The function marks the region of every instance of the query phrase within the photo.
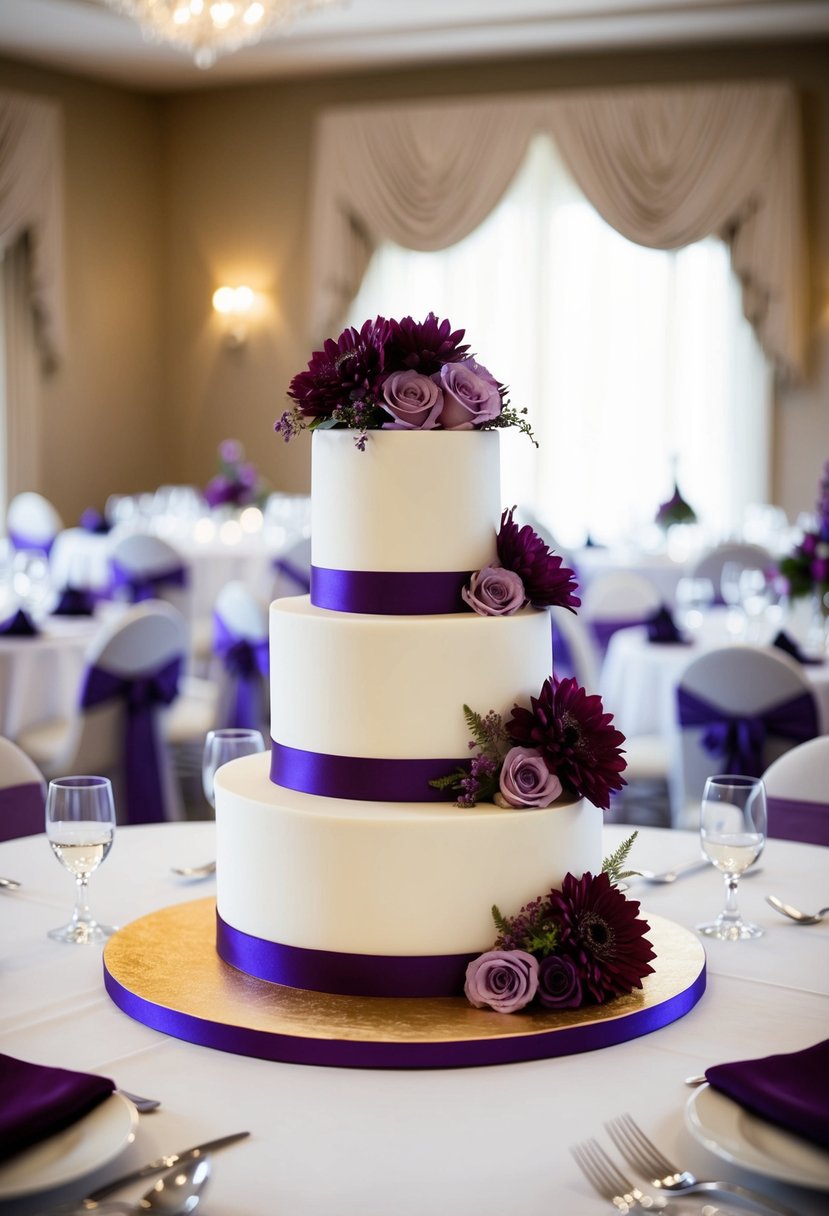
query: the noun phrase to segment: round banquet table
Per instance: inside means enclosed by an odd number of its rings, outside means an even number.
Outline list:
[[[70,718],[76,707],[88,647],[101,628],[101,620],[94,617],[50,617],[41,627],[40,633],[35,637],[0,636],[0,735],[13,739],[25,728],[52,718]]]
[[[33,1062],[102,1073],[127,1090],[161,1099],[161,1110],[140,1117],[135,1141],[107,1166],[44,1196],[0,1202],[0,1216],[29,1216],[51,1203],[75,1198],[156,1156],[246,1128],[251,1138],[216,1155],[204,1216],[260,1216],[267,1212],[304,1216],[498,1216],[600,1215],[610,1206],[593,1194],[569,1155],[568,1146],[596,1134],[609,1149],[602,1123],[628,1110],[670,1155],[702,1176],[736,1180],[790,1205],[801,1216],[826,1212],[826,1194],[762,1178],[721,1160],[699,1145],[684,1128],[683,1111],[690,1092],[682,1080],[714,1063],[804,1048],[828,1034],[829,923],[806,929],[783,920],[762,901],[769,892],[807,906],[825,904],[829,881],[829,850],[779,841],[769,842],[758,874],[740,884],[743,912],[767,928],[766,937],[748,943],[708,943],[708,989],[688,1015],[651,1035],[585,1054],[507,1066],[439,1071],[363,1071],[280,1064],[227,1054],[165,1036],[127,1017],[103,991],[100,947],[71,947],[47,940],[47,930],[68,919],[73,883],[53,858],[43,835],[0,844],[0,873],[23,883],[17,892],[0,891],[0,1051]],[[201,822],[119,828],[110,856],[90,883],[91,905],[101,920],[124,924],[155,909],[213,894],[213,880],[190,884],[171,875],[170,866],[200,862],[213,856],[214,824]],[[709,869],[662,888],[639,885],[644,910],[689,927],[721,910],[722,877]],[[642,828],[631,861],[643,868],[665,868],[697,854],[697,840],[691,833]],[[605,853],[616,847],[630,829],[616,826],[605,828]]]

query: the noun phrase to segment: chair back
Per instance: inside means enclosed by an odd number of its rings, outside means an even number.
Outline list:
[[[214,609],[214,625],[213,648],[220,665],[218,723],[219,727],[260,729],[267,718],[269,659],[269,621],[267,607],[242,581],[232,581],[224,586],[217,597]]]
[[[10,740],[0,737],[0,841],[43,832],[45,825],[45,803],[46,787],[43,775],[29,756]]]
[[[829,846],[829,735],[821,735],[792,748],[773,762],[764,772],[768,806],[768,836]]]
[[[607,571],[597,576],[588,584],[582,596],[581,617],[589,624],[600,655],[604,655],[612,635],[619,629],[642,624],[655,615],[662,605],[658,590],[645,576],[632,571]]]
[[[130,533],[111,539],[110,564],[114,596],[135,603],[153,599],[165,600],[187,616],[189,607],[188,589],[189,583],[189,568],[181,553],[161,537],[145,533]]]
[[[48,555],[56,537],[63,527],[63,522],[55,507],[44,497],[37,492],[28,491],[16,495],[8,505],[6,516],[6,526],[9,537],[16,550],[38,550]]]
[[[110,585],[109,558],[106,537],[93,534],[81,527],[65,528],[56,538],[50,556],[50,563],[53,585],[59,594],[69,591],[83,593],[91,605],[100,600],[108,598]]]
[[[698,808],[707,776],[732,773],[761,776],[769,764],[794,746],[817,735],[819,728],[818,707],[809,681],[796,661],[772,648],[733,645],[707,651],[690,662],[679,679],[677,690],[677,716],[680,742],[672,801],[675,807]]]
[[[308,594],[310,590],[311,580],[311,540],[309,536],[301,540],[289,548],[273,561],[275,577],[272,597],[277,598]]]
[[[562,607],[552,607],[550,611],[553,645],[553,671],[557,679],[572,677],[589,693],[598,692],[599,652],[591,630],[581,617]]]
[[[775,565],[775,561],[770,551],[759,545],[746,542],[727,542],[715,546],[701,555],[693,565],[689,573],[692,578],[708,578],[714,586],[716,602],[722,603],[721,584],[723,569],[726,564],[731,563],[747,569],[767,570]]]

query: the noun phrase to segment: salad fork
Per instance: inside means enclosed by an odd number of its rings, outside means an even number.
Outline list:
[[[646,1195],[624,1176],[610,1157],[594,1138],[582,1143],[572,1146],[570,1150],[577,1164],[588,1181],[603,1198],[611,1202],[618,1212],[624,1214],[641,1211],[657,1211],[668,1207],[665,1198]]]
[[[698,1193],[719,1193],[737,1196],[764,1216],[797,1216],[792,1211],[779,1204],[772,1204],[765,1197],[739,1185],[727,1182],[699,1180],[692,1173],[678,1169],[676,1165],[669,1161],[645,1134],[628,1113],[614,1119],[606,1125],[608,1133],[626,1161],[646,1178],[657,1189],[677,1196]]]

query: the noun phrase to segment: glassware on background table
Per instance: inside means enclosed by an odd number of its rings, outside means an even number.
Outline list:
[[[729,561],[723,564],[720,576],[720,592],[723,603],[727,606],[727,627],[730,634],[739,637],[744,633],[746,625],[746,619],[742,604],[742,595],[740,587],[740,579],[744,569],[742,563]]]
[[[763,622],[768,608],[772,602],[772,587],[764,570],[749,567],[742,570],[739,577],[740,598],[746,621],[746,640],[757,642],[763,641]]]
[[[265,751],[265,743],[261,732],[253,729],[241,728],[225,728],[208,732],[205,743],[202,767],[202,782],[205,796],[211,807],[215,807],[214,779],[216,771],[224,764],[243,756],[259,753]]]
[[[46,834],[54,854],[76,880],[76,900],[71,921],[62,927],[49,931],[48,936],[61,942],[84,944],[103,941],[115,931],[112,927],[99,924],[92,915],[88,903],[88,880],[109,853],[113,840],[116,823],[113,793],[110,779],[99,776],[73,776],[52,780],[49,785],[46,804]]]
[[[738,878],[759,858],[765,844],[767,819],[765,786],[761,778],[737,775],[710,776],[706,781],[701,805],[700,838],[702,851],[725,877],[726,895],[725,907],[715,921],[698,925],[697,929],[701,934],[723,940],[742,940],[762,935],[763,929],[743,920],[737,905]]]
[[[43,621],[56,601],[48,558],[41,550],[20,550],[15,555],[13,561],[13,587],[19,606],[37,623]]]
[[[714,603],[715,593],[713,582],[707,578],[685,577],[678,580],[676,591],[676,603],[680,624],[692,635],[697,635],[703,625],[705,614]]]

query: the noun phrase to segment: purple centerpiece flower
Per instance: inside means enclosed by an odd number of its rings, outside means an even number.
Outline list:
[[[219,458],[224,464],[234,465],[241,461],[244,454],[242,445],[237,439],[224,439],[219,446]]]
[[[580,1007],[583,1001],[583,989],[576,964],[567,956],[552,954],[542,960],[539,966],[539,984],[537,992],[539,1004],[548,1009],[568,1009]]]
[[[472,961],[467,968],[464,992],[471,1004],[477,1008],[489,1007],[500,1013],[513,1013],[523,1008],[531,1002],[538,988],[538,961],[530,954],[523,951],[495,951],[487,952]]]
[[[415,370],[407,370],[392,373],[383,383],[381,404],[393,418],[394,422],[384,424],[384,429],[413,429],[428,430],[434,428],[443,405],[443,393],[431,378]]]
[[[471,360],[464,362],[446,364],[432,377],[443,391],[444,405],[440,415],[440,424],[444,430],[468,430],[499,417],[502,407],[502,399],[496,383],[490,374],[482,375],[483,370]]]
[[[518,575],[523,582],[529,602],[537,607],[562,606],[574,611],[580,606],[580,600],[575,594],[577,587],[574,571],[563,565],[562,558],[552,553],[542,538],[527,524],[520,528],[513,520],[514,507],[503,512],[497,540],[497,551],[500,564]]]
[[[562,792],[561,780],[549,770],[541,753],[536,749],[514,746],[505,757],[500,775],[500,802],[509,807],[548,807]]]
[[[498,566],[488,566],[472,575],[469,586],[462,589],[462,598],[478,615],[491,616],[512,615],[527,603],[527,599],[523,583],[517,574]]]

